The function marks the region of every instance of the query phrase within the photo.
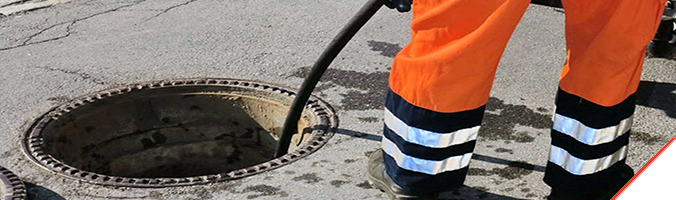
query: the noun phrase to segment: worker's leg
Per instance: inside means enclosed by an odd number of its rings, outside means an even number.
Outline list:
[[[425,193],[447,190],[462,184],[465,178],[484,110],[484,106],[487,101],[497,65],[510,36],[529,4],[529,0],[413,0],[412,41],[398,54],[394,60],[389,82],[390,86],[386,102],[384,137],[382,143],[387,174],[400,186],[406,190]]]
[[[665,0],[563,0],[566,17],[566,33],[568,56],[562,73],[556,101],[556,111],[552,133],[551,149],[544,180],[554,189],[565,191],[569,194],[589,195],[628,180],[621,175],[628,170],[625,163],[629,136],[635,104],[635,95],[640,79],[646,45],[654,35],[659,23]]]

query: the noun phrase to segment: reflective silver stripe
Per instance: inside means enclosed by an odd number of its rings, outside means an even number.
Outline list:
[[[614,140],[625,133],[631,128],[633,120],[633,115],[621,121],[618,125],[604,128],[600,129],[595,129],[587,126],[575,119],[571,118],[558,114],[554,115],[554,122],[553,129],[570,136],[574,138],[579,141],[588,145],[596,145],[605,143],[610,142]]]
[[[409,156],[402,153],[393,142],[389,141],[387,138],[383,137],[382,146],[384,152],[393,157],[399,167],[412,171],[433,175],[448,171],[457,170],[462,168],[468,166],[472,156],[472,153],[467,153],[463,155],[455,156],[439,161],[437,161],[422,159]]]
[[[450,133],[440,133],[409,126],[391,113],[388,109],[385,109],[384,121],[387,127],[408,142],[432,148],[443,148],[464,143],[469,141],[476,140],[480,126],[458,130]],[[447,122],[439,122],[442,123],[449,123]]]
[[[625,158],[627,153],[627,146],[625,145],[617,151],[611,155],[597,159],[585,160],[575,157],[571,155],[565,150],[559,147],[555,146],[551,146],[550,156],[549,161],[560,166],[570,173],[577,175],[583,175],[595,173],[606,169],[621,160]]]

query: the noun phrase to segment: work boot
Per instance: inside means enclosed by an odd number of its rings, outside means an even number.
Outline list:
[[[374,187],[386,193],[390,199],[395,200],[432,200],[437,198],[437,194],[414,194],[406,191],[395,183],[387,174],[385,170],[385,166],[383,157],[383,153],[382,149],[378,149],[378,150],[371,154],[369,158],[368,169],[368,173],[369,183]]]
[[[596,191],[591,191],[594,192],[587,195],[583,195],[583,197],[579,197],[579,193],[573,192],[568,192],[552,189],[551,193],[547,199],[550,200],[610,200],[634,175],[633,169],[624,163],[622,170],[618,176],[620,177],[619,181],[612,185],[608,188],[604,190]],[[572,197],[576,195],[578,197]]]

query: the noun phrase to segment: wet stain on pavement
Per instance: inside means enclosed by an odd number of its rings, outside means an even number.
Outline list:
[[[315,89],[317,91],[325,91],[329,89],[337,86],[336,84],[329,82],[330,83],[325,83],[317,86]]]
[[[343,185],[348,183],[351,181],[337,180],[334,180],[330,181],[330,184],[335,187],[338,188],[339,188]]]
[[[371,123],[379,122],[380,120],[380,118],[376,117],[358,117],[358,120],[362,122],[366,122]]]
[[[368,181],[363,181],[365,182],[362,182],[356,185],[357,187],[365,189],[371,189],[373,188],[369,183]]]
[[[506,104],[502,100],[492,97],[488,101],[486,108],[487,112],[484,117],[484,119],[480,133],[480,138],[485,138],[491,140],[504,140],[517,142],[521,143],[532,142],[535,138],[526,132],[517,132],[513,130],[517,125],[529,126],[540,129],[547,129],[551,127],[551,115],[540,113],[548,110],[544,108],[535,111],[523,105]],[[341,94],[344,98],[341,101],[342,109],[349,110],[359,110],[382,109],[385,99],[385,95],[388,90],[388,84],[389,72],[380,72],[368,73],[335,69],[327,69],[322,78],[323,84],[333,84],[350,89],[347,93]],[[294,72],[293,76],[301,78],[305,78],[310,70],[307,66]],[[364,118],[364,122],[377,122],[372,118]]]
[[[350,110],[360,110],[381,109],[385,101],[385,94],[380,92],[373,92],[369,91],[365,92],[355,91],[354,90],[349,92],[346,94],[340,94],[345,97],[341,101],[343,109]]]
[[[311,164],[311,167],[324,167],[324,164],[322,163],[327,163],[330,161],[326,160],[319,160],[321,161],[316,161]]]
[[[0,154],[0,159],[4,159],[9,157],[11,154],[11,152],[9,151],[5,151],[7,152],[2,152],[4,153]]]
[[[482,169],[478,168],[471,168],[467,171],[469,176],[484,176],[497,175],[503,178],[512,180],[520,178],[523,176],[528,175],[532,173],[535,166],[530,164],[519,161],[511,161],[507,167],[501,168],[494,168],[491,170]]]
[[[632,131],[630,136],[630,140],[634,141],[638,141],[642,142],[647,145],[651,145],[658,144],[662,145],[668,143],[669,139],[666,138],[662,136],[658,136],[652,135],[649,133],[634,131]]]
[[[500,168],[494,168],[493,171],[495,173],[499,176],[510,180],[520,178],[523,176],[531,174],[533,172],[532,169],[526,169],[517,167],[513,167],[509,166],[508,167]]]
[[[496,151],[495,152],[501,153],[505,153],[514,154],[514,151],[512,149],[498,148],[494,150]]]
[[[368,42],[368,46],[371,47],[372,52],[373,51],[379,51],[381,56],[382,55],[388,57],[394,58],[397,54],[402,48],[399,44],[395,44],[371,40],[369,41]]]
[[[193,189],[180,190],[175,193],[164,193],[155,191],[151,191],[147,198],[152,199],[175,199],[196,200],[211,199],[215,198],[213,194],[219,193],[222,191],[227,191],[233,193],[244,193],[244,191],[237,191],[236,188],[242,185],[242,180],[233,180],[229,181],[220,183],[215,183],[208,186],[210,187],[192,187]],[[116,199],[118,198],[112,197],[111,196],[103,199]],[[84,196],[88,194],[76,194],[77,195]],[[180,198],[176,198],[176,195],[182,196]],[[128,198],[131,199],[142,199],[140,198]],[[80,190],[85,192],[88,190]]]
[[[379,72],[367,73],[354,71],[335,69],[328,68],[322,77],[322,82],[330,82],[336,85],[341,86],[346,88],[357,89],[364,91],[380,91],[383,95],[388,90],[388,84],[389,72]],[[305,78],[310,71],[310,67],[304,67],[295,71],[293,74],[294,77]]]
[[[479,137],[491,140],[503,140],[523,143],[532,142],[535,138],[526,132],[517,132],[514,130],[517,125],[527,126],[539,129],[548,129],[552,126],[551,115],[541,114],[523,105],[519,105],[507,104],[502,100],[492,97],[490,97],[486,106],[487,111],[484,116],[483,122],[480,130]]]
[[[370,157],[371,154],[375,152],[375,150],[371,151],[368,151],[364,152],[365,157],[368,157],[366,158]]]
[[[321,80],[323,82],[324,82],[322,86],[332,84],[350,89],[347,93],[341,94],[344,98],[341,100],[342,108],[348,110],[357,110],[380,109],[383,107],[386,93],[388,89],[388,84],[389,72],[380,72],[368,73],[335,69],[327,69]],[[309,72],[311,68],[305,67],[294,72],[292,76],[301,78],[305,78]],[[320,89],[329,89],[324,87],[323,87]]]
[[[526,132],[518,132],[513,129],[518,125],[527,126],[539,129],[548,129],[552,126],[551,115],[541,113],[548,109],[542,107],[538,112],[523,105],[508,104],[497,98],[491,97],[488,101],[480,134],[480,139],[499,140],[505,140],[511,142],[527,143],[533,141],[535,138]],[[341,101],[342,109],[349,110],[359,110],[382,109],[385,99],[385,95],[388,90],[388,84],[389,72],[380,72],[368,73],[335,69],[328,69],[322,78],[322,80],[325,84],[332,83],[336,85],[350,89],[347,93],[341,94],[344,98]],[[310,70],[307,66],[294,72],[293,76],[301,78],[305,78]]]
[[[295,177],[291,180],[296,181],[304,181],[309,184],[316,183],[323,180],[323,179],[319,177],[314,173],[305,173],[307,174],[303,174],[300,176]]]
[[[239,180],[234,180],[236,181],[231,181],[220,184],[214,184],[209,187],[202,187],[198,190],[193,192],[189,191],[185,191],[186,194],[193,194],[197,195],[198,199],[211,199],[213,198],[213,194],[217,193],[220,191],[234,191],[235,187],[241,186],[242,182]],[[167,198],[162,198],[165,199]]]
[[[253,192],[258,194],[249,195],[248,194],[247,199],[253,199],[264,196],[271,196],[278,195],[281,197],[288,197],[288,193],[284,192],[280,188],[263,184],[259,185],[251,186],[245,188],[242,192],[247,193]]]
[[[468,171],[468,175],[471,176],[489,176],[495,174],[493,171],[479,168],[470,168]]]

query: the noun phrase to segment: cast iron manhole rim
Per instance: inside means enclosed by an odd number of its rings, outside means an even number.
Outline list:
[[[136,187],[162,187],[185,186],[210,183],[241,178],[278,168],[305,157],[321,148],[333,136],[338,124],[338,119],[330,105],[316,96],[312,96],[308,102],[305,109],[312,112],[316,118],[315,123],[308,126],[313,128],[310,138],[293,151],[281,157],[253,166],[218,174],[177,178],[138,178],[107,175],[79,169],[68,165],[56,159],[42,149],[44,145],[43,143],[42,130],[49,122],[57,120],[59,116],[86,104],[110,97],[156,88],[197,85],[218,85],[234,87],[240,87],[286,95],[292,100],[297,94],[290,89],[256,81],[220,78],[191,78],[189,79],[175,79],[141,83],[104,90],[77,98],[71,101],[55,107],[35,120],[31,126],[27,129],[22,138],[22,145],[24,153],[30,160],[42,168],[68,178],[101,185]]]
[[[5,193],[1,200],[22,200],[26,199],[27,194],[25,185],[19,178],[19,177],[14,174],[6,168],[0,166],[0,181],[1,185],[0,186],[5,188]]]

